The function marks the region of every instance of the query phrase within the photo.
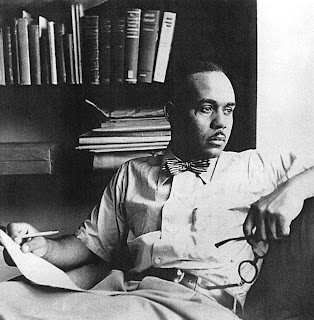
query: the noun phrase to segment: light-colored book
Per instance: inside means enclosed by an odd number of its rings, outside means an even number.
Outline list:
[[[58,84],[57,75],[56,53],[55,40],[55,33],[54,28],[55,30],[55,24],[53,21],[49,21],[48,24],[48,34],[49,50],[50,64],[51,84],[57,85]]]
[[[148,147],[152,149],[160,149],[167,146],[168,142],[143,142],[141,143],[130,143],[126,144],[124,143],[102,144],[92,144],[80,145],[75,148],[78,150],[88,150],[96,152],[110,152],[114,150],[112,149],[122,151],[126,149],[135,150],[140,150],[145,148]],[[104,151],[107,150],[109,151]]]
[[[169,142],[171,138],[170,134],[169,136],[139,136],[135,137],[130,136],[126,136],[114,137],[116,136],[106,137],[96,136],[92,137],[88,136],[79,138],[79,143],[82,144],[100,144],[121,143],[129,143],[150,142]]]
[[[114,132],[145,131],[168,130],[170,130],[170,123],[165,119],[161,119],[163,120],[157,120],[149,121],[151,120],[143,121],[115,121],[117,122],[110,121],[102,123],[100,128],[96,128],[92,131],[99,132]]]
[[[168,65],[174,32],[176,17],[176,13],[169,12],[165,12],[163,18],[158,49],[156,58],[154,76],[153,80],[157,82],[164,82],[165,80]]]
[[[102,153],[96,154],[94,155],[93,164],[93,168],[96,169],[101,169],[114,170],[116,169],[128,160],[141,157],[145,157],[158,154],[160,151],[156,152],[147,150],[145,151],[128,151],[124,152],[106,153]]]

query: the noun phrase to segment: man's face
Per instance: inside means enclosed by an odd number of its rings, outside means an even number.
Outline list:
[[[188,83],[189,92],[191,93],[186,102],[183,102],[182,109],[181,119],[178,120],[178,127],[182,138],[184,138],[186,147],[185,152],[189,158],[214,158],[219,156],[225,147],[229,138],[233,124],[233,113],[235,106],[235,95],[231,83],[225,74],[221,72],[199,72],[189,76]]]

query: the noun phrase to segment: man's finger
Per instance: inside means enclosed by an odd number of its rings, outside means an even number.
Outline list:
[[[35,250],[40,249],[42,246],[39,237],[37,238],[33,238],[27,241],[21,246],[21,250],[25,253],[34,251]]]
[[[6,229],[8,234],[13,240],[19,244],[21,244],[22,241],[21,236],[22,236],[28,233],[34,233],[38,231],[28,223],[21,223],[17,222],[19,223],[12,223],[8,224]]]
[[[278,234],[281,232],[278,232],[277,228],[278,226],[276,216],[272,215],[269,215],[267,218],[267,223],[266,227],[267,237],[268,240],[275,239],[275,240],[278,239]]]
[[[253,230],[255,226],[254,212],[250,211],[247,216],[243,226],[243,231],[246,238],[246,239],[251,246],[255,247],[257,244],[254,240],[253,234]]]
[[[21,247],[22,252],[26,253],[30,252],[37,253],[35,254],[41,256],[46,253],[45,252],[47,249],[46,239],[43,237],[35,237],[30,240],[26,241]]]

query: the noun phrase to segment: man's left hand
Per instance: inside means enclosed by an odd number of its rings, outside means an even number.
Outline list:
[[[244,234],[248,240],[248,241],[254,248],[258,242],[261,241],[275,240],[280,239],[284,236],[289,235],[291,222],[296,218],[302,209],[304,201],[304,197],[293,187],[293,180],[288,180],[267,196],[262,197],[252,205],[243,226]]]

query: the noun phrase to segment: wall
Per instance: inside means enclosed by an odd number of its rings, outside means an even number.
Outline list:
[[[257,147],[262,148],[269,148],[273,149],[282,148],[293,150],[297,153],[314,155],[314,108],[313,104],[314,98],[313,84],[314,80],[314,2],[310,0],[301,0],[297,1],[287,0],[265,0],[257,2],[258,32],[258,64],[257,119]]]

